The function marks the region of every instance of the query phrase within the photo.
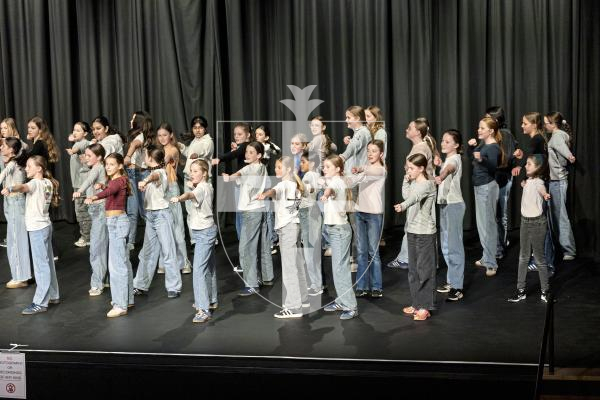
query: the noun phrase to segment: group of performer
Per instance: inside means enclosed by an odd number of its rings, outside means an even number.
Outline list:
[[[276,318],[300,318],[308,312],[311,297],[322,295],[325,286],[322,257],[330,257],[336,297],[322,309],[346,320],[358,316],[358,297],[382,298],[383,292],[380,252],[385,206],[386,159],[402,160],[405,172],[402,181],[402,201],[393,206],[395,212],[406,213],[405,233],[398,256],[387,267],[408,269],[411,303],[401,311],[417,321],[427,320],[436,308],[436,292],[446,293],[446,301],[460,301],[464,296],[465,253],[463,243],[464,198],[461,183],[464,148],[472,165],[476,220],[483,256],[474,264],[484,269],[487,277],[495,276],[508,246],[509,198],[513,182],[522,185],[519,260],[517,290],[507,301],[518,302],[525,299],[527,270],[538,270],[542,301],[547,301],[557,252],[565,262],[576,258],[576,247],[566,207],[568,164],[574,163],[572,129],[560,112],[523,114],[521,129],[530,137],[528,149],[522,148],[506,125],[502,107],[490,107],[478,122],[477,137],[466,141],[456,128],[442,131],[439,149],[425,117],[410,121],[404,135],[413,145],[408,155],[390,153],[383,115],[379,106],[349,106],[344,117],[350,133],[338,147],[329,136],[325,117],[311,116],[306,132],[295,132],[289,143],[281,147],[273,143],[268,124],[234,123],[230,151],[217,155],[208,122],[202,115],[192,118],[184,145],[167,122],[156,126],[148,112],[134,111],[127,134],[119,133],[104,116],[74,123],[68,149],[71,182],[61,182],[71,188],[80,235],[74,246],[88,247],[91,272],[89,296],[101,296],[108,286],[113,300],[107,318],[127,315],[137,296],[148,294],[155,273],[164,273],[167,298],[178,298],[182,289],[182,274],[193,272],[194,323],[208,322],[219,305],[215,255],[218,230],[215,221],[215,184],[232,184],[236,200],[235,221],[240,263],[233,268],[245,282],[239,296],[256,296],[274,281],[273,253],[280,253],[284,297]],[[27,122],[27,143],[21,138],[13,118],[6,118],[0,123],[2,166],[0,177],[7,227],[6,246],[12,279],[5,286],[12,290],[36,284],[33,302],[21,312],[26,315],[39,314],[60,301],[49,208],[59,206],[59,184],[53,172],[62,155],[45,120],[37,115]],[[144,236],[135,277],[130,260],[130,250],[135,249],[138,220],[144,218]],[[446,283],[436,284],[438,246],[447,266]],[[193,250],[192,262],[187,258],[186,225]],[[353,282],[352,267],[357,271]]]

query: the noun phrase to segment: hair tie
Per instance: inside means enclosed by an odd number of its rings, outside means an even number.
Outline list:
[[[568,122],[567,121],[563,119],[562,122],[563,126],[564,125]]]

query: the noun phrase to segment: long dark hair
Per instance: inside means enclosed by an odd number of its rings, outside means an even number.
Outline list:
[[[22,151],[22,145],[21,140],[17,137],[8,137],[4,139],[5,145],[9,147],[13,150],[14,156],[9,159],[8,162],[15,161],[17,165],[21,167],[25,167],[28,158],[27,153]]]
[[[43,174],[44,178],[48,179],[52,183],[53,189],[51,203],[51,207],[58,207],[60,203],[59,186],[59,182],[53,177],[51,173],[48,169],[48,164],[45,158],[39,155],[35,155],[28,158],[28,160],[32,160],[35,164],[41,167]]]
[[[559,111],[552,111],[545,115],[551,123],[556,124],[557,128],[567,133],[569,137],[568,147],[571,147],[573,143],[574,139],[574,133],[570,125]]]
[[[102,115],[99,116],[98,116],[92,120],[92,124],[94,123],[98,123],[104,127],[104,128],[108,128],[107,135],[107,136],[114,135],[118,135],[121,139],[124,144],[127,140],[126,136],[109,123],[110,122],[108,118]]]
[[[53,135],[50,131],[49,127],[47,123],[42,117],[38,116],[34,116],[27,122],[33,123],[39,128],[40,132],[40,138],[45,144],[47,148],[48,154],[48,161],[53,164],[57,162],[60,156],[58,152],[58,148],[54,139]]]
[[[145,111],[135,111],[133,121],[132,127],[128,135],[130,141],[134,140],[136,136],[142,133],[144,138],[143,146],[146,147],[152,144],[156,144],[156,133],[153,128],[153,122],[151,117],[149,113]]]
[[[121,176],[125,178],[127,183],[126,194],[128,196],[130,196],[132,192],[131,184],[129,179],[127,173],[124,168],[124,158],[122,154],[115,152],[108,154],[104,159],[105,163],[107,159],[111,158],[115,160],[121,167],[119,170]],[[106,173],[106,177],[107,181],[112,180],[112,177],[107,174]]]

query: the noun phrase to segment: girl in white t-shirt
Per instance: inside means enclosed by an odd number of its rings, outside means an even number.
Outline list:
[[[463,298],[463,288],[465,260],[463,238],[463,222],[465,207],[460,184],[462,173],[462,137],[459,131],[451,129],[442,134],[441,149],[446,156],[439,175],[435,179],[436,184],[439,185],[438,190],[437,202],[440,206],[440,242],[443,256],[447,266],[447,283],[437,288],[439,293],[448,293],[446,301],[457,301]]]
[[[347,203],[352,200],[352,195],[343,179],[344,169],[344,161],[340,156],[332,155],[325,160],[323,166],[325,191],[320,200],[324,202],[324,224],[326,225],[330,240],[332,253],[331,259],[334,283],[337,295],[335,301],[324,307],[324,311],[329,312],[341,311],[340,319],[345,320],[352,319],[358,315],[356,298],[352,286],[352,279],[350,265],[350,246],[352,235],[352,230],[348,221],[347,212],[349,208]]]
[[[52,239],[52,226],[49,214],[49,206],[57,207],[60,200],[58,192],[59,183],[55,180],[47,169],[47,162],[42,156],[32,156],[27,160],[26,169],[27,177],[31,179],[28,183],[14,185],[2,191],[10,193],[26,193],[25,225],[29,234],[36,286],[36,290],[32,304],[22,311],[22,315],[31,315],[47,311],[48,304],[59,304],[59,291],[54,262],[54,257],[51,243]]]
[[[264,150],[263,144],[257,142],[249,142],[245,150],[245,161],[247,165],[232,175],[222,174],[225,183],[235,179],[240,186],[238,204],[238,210],[241,214],[241,230],[239,240],[239,251],[240,263],[243,270],[243,278],[246,286],[238,295],[243,296],[249,296],[259,292],[260,281],[258,274],[257,266],[259,238],[261,243],[260,256],[262,281],[263,285],[272,286],[274,278],[270,244],[268,237],[268,229],[264,200],[258,200],[257,196],[264,191],[267,178],[266,166],[261,161]]]
[[[135,295],[145,294],[148,290],[152,281],[156,268],[160,251],[165,271],[165,282],[168,298],[175,298],[179,297],[182,285],[180,270],[177,262],[176,247],[172,229],[173,217],[169,207],[169,202],[167,198],[168,179],[164,167],[165,152],[154,145],[148,145],[145,150],[145,163],[151,173],[138,184],[139,190],[144,193],[144,205],[146,216],[146,224],[143,247],[140,251],[138,269],[133,283]]]
[[[302,306],[309,306],[305,271],[302,253],[300,249],[300,228],[298,214],[301,196],[304,189],[303,183],[294,171],[294,160],[287,156],[277,160],[275,167],[276,176],[282,180],[275,187],[258,195],[256,199],[263,200],[267,197],[272,197],[275,201],[275,228],[279,234],[282,265],[282,280],[286,295],[283,304],[283,308],[273,317],[285,319],[302,317]]]
[[[526,299],[526,279],[530,257],[532,253],[537,263],[541,289],[541,300],[547,303],[549,294],[548,267],[544,250],[544,245],[547,232],[547,218],[543,206],[544,200],[548,200],[552,197],[547,193],[543,178],[547,176],[548,165],[544,156],[540,154],[534,154],[528,157],[525,167],[528,179],[521,184],[523,188],[521,204],[520,247],[517,290],[516,294],[508,299],[509,302],[519,302]]]
[[[171,203],[178,203],[186,200],[190,202],[189,212],[187,219],[188,225],[192,233],[192,239],[195,243],[193,265],[193,276],[194,306],[197,311],[193,319],[192,323],[204,323],[211,319],[213,310],[217,309],[217,286],[215,252],[215,246],[217,235],[217,228],[214,221],[212,205],[213,201],[213,188],[209,181],[209,165],[204,159],[197,159],[190,164],[190,180],[193,186],[192,191],[170,198]]]

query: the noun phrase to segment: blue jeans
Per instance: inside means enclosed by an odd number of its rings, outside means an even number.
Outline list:
[[[130,223],[127,214],[123,214],[116,216],[111,216],[106,218],[106,223],[109,236],[109,260],[108,264],[110,279],[110,287],[112,299],[112,304],[117,306],[122,309],[127,309],[129,304],[134,304],[132,267],[129,258],[129,254],[127,248],[127,239],[129,232]]]
[[[463,220],[465,212],[465,202],[445,204],[440,205],[440,243],[443,256],[447,265],[447,282],[453,289],[463,289],[465,258],[463,239]]]
[[[507,246],[508,224],[509,215],[508,214],[508,203],[512,186],[512,177],[508,179],[508,180],[505,186],[499,188],[499,192],[496,218],[498,227],[498,237],[496,255],[502,257]]]
[[[7,221],[7,258],[10,266],[12,279],[18,281],[25,281],[31,279],[31,263],[30,259],[28,234],[25,225],[25,195],[20,194],[16,195],[9,195],[4,198],[4,209]]]
[[[300,247],[300,228],[299,224],[291,222],[278,230],[278,234],[280,239],[280,247],[282,263],[282,277],[283,287],[282,289],[285,294],[283,301],[283,308],[298,310],[302,308],[302,304],[308,299],[306,275],[304,265],[304,261]]]
[[[243,218],[242,216],[243,212],[241,211],[236,211],[235,214],[235,223],[236,233],[239,241],[240,239],[241,241],[242,229]],[[239,205],[239,201],[240,189],[238,185],[235,185],[234,188],[235,203]]]
[[[217,282],[216,271],[215,250],[214,250],[217,234],[217,228],[214,224],[212,227],[200,230],[192,230],[192,234],[194,238],[195,244],[193,263],[193,282],[194,300],[196,308],[209,312],[209,304],[217,302]]]
[[[268,232],[268,239],[272,244],[277,243],[279,239],[278,234],[278,232],[274,229],[275,219],[275,215],[273,211],[272,210],[272,203],[270,200],[265,204],[268,204],[266,213]]]
[[[274,280],[273,266],[270,245],[267,235],[268,228],[264,209],[240,212],[242,219],[241,234],[239,242],[239,251],[240,263],[243,269],[243,276],[246,286],[256,288],[259,286],[258,280],[257,259],[260,253],[262,280],[269,281]],[[259,250],[259,239],[261,246]]]
[[[127,168],[127,172],[131,186],[131,194],[127,199],[127,213],[130,223],[130,228],[128,238],[128,243],[134,244],[136,239],[138,218],[140,216],[145,219],[144,198],[144,193],[138,190],[138,183],[144,179],[149,175],[149,171],[139,171],[133,168]]]
[[[184,268],[189,262],[187,255],[187,251],[185,239],[185,235],[182,208],[181,203],[169,203],[169,208],[172,214],[173,222],[172,228],[176,247],[176,263],[180,269]],[[167,199],[180,195],[179,186],[177,182],[170,182],[166,193]],[[159,259],[159,265],[164,265],[162,258],[161,256]]]
[[[321,243],[322,221],[320,210],[315,204],[314,206],[299,209],[299,215],[301,235],[303,246],[303,252],[311,288],[315,290],[320,290],[322,285],[322,262]]]
[[[379,244],[382,232],[383,214],[373,214],[358,212],[354,214],[356,218],[357,262],[358,264],[356,285],[358,290],[382,290],[382,279],[381,264],[379,252]]]
[[[576,256],[576,246],[566,206],[566,199],[567,195],[568,181],[566,180],[554,180],[550,181],[549,190],[551,196],[550,203],[550,216],[553,230],[558,233],[557,236],[564,255]]]
[[[134,281],[134,287],[143,290],[148,290],[154,276],[159,256],[161,254],[165,270],[165,285],[168,292],[174,291],[181,292],[182,283],[180,271],[179,267],[176,263],[176,251],[172,228],[173,222],[172,215],[169,208],[157,210],[146,210],[146,224],[143,247],[140,251],[138,269]]]
[[[481,262],[486,268],[490,268],[497,269],[498,267],[496,260],[496,251],[498,231],[496,220],[496,213],[499,191],[498,185],[494,180],[487,184],[474,187],[476,212],[476,223],[480,241],[483,251]]]
[[[342,306],[347,310],[357,310],[357,305],[356,298],[352,286],[352,280],[350,264],[350,250],[352,235],[352,230],[349,224],[341,225],[326,225],[329,236],[331,240],[331,245],[332,255],[331,259],[334,284],[337,296],[335,302]]]
[[[92,204],[88,206],[88,212],[91,218],[90,245],[89,254],[90,264],[92,268],[92,273],[90,285],[94,288],[102,289],[104,280],[108,269],[108,232],[105,213],[105,203],[99,203],[97,204]]]
[[[33,262],[34,274],[36,282],[36,289],[33,301],[35,304],[47,307],[49,300],[55,300],[59,299],[59,290],[54,262],[54,257],[51,243],[52,233],[52,225],[48,225],[46,228],[28,232],[31,245],[31,250]]]

